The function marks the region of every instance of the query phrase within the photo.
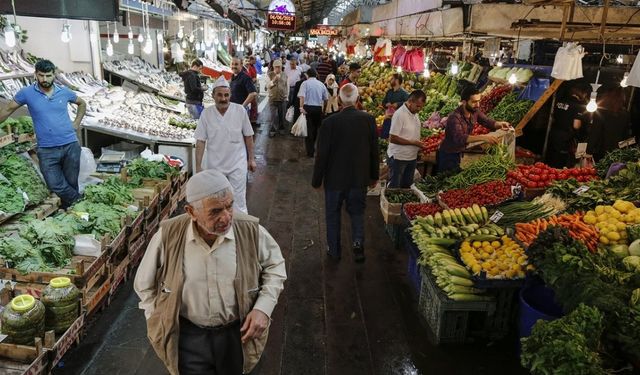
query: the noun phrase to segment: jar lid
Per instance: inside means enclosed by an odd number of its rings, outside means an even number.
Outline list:
[[[21,295],[16,297],[12,299],[11,304],[12,309],[18,312],[25,312],[31,309],[35,304],[35,299],[33,296],[25,294],[26,295]]]
[[[54,288],[63,288],[68,286],[72,283],[71,282],[70,278],[66,277],[57,277],[50,280],[50,285]]]

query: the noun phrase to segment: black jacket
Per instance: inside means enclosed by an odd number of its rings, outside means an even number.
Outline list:
[[[181,73],[180,76],[184,83],[184,88],[186,96],[186,103],[191,104],[202,104],[204,93],[201,83],[199,79],[199,74],[195,71],[190,69]]]
[[[357,110],[353,107],[349,107],[325,119],[319,131],[317,151],[312,182],[312,186],[317,188],[323,184],[327,190],[343,190],[353,188],[365,188],[379,178],[379,151],[377,131],[374,117],[362,111]]]

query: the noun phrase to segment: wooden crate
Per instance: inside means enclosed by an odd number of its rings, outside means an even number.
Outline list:
[[[14,139],[13,134],[9,133],[9,134],[2,136],[0,136],[0,148],[8,145],[14,143]]]
[[[140,236],[137,240],[129,244],[128,250],[130,261],[130,269],[138,266],[143,256],[146,251],[146,246],[148,242],[146,236]]]
[[[156,219],[147,225],[145,227],[145,235],[148,242],[152,236],[157,232],[159,225],[159,217],[156,217]]]
[[[128,251],[125,251],[124,257],[122,259],[115,261],[111,264],[110,264],[111,284],[109,292],[111,296],[115,294],[119,286],[128,279],[128,272],[130,261]]]
[[[127,231],[127,243],[134,239],[143,232],[144,229],[145,213],[142,209],[134,219],[127,217],[126,225]]]
[[[43,346],[41,338],[37,338],[34,346],[28,346],[12,344],[0,344],[0,374],[7,375],[43,375],[48,374],[49,364],[48,355]]]
[[[48,284],[51,279],[63,276],[70,278],[73,283],[80,289],[88,285],[95,276],[106,264],[109,257],[109,252],[104,249],[99,257],[87,256],[73,256],[70,265],[57,271],[47,272],[33,272],[26,274],[22,274],[14,268],[0,267],[0,279],[9,280],[30,284]]]
[[[74,343],[79,344],[82,336],[85,320],[85,313],[80,313],[78,318],[74,322],[64,333],[56,338],[54,345],[50,349],[46,344],[45,347],[49,355],[50,368],[54,368],[71,347]],[[48,341],[45,336],[45,344]]]
[[[105,306],[109,304],[109,300],[111,285],[111,278],[108,272],[106,272],[101,277],[98,283],[85,293],[83,293],[82,305],[88,319],[91,316],[96,312],[101,310]]]
[[[36,140],[35,134],[20,134],[17,139],[17,143],[30,142],[35,142]]]
[[[160,212],[159,220],[162,221],[168,219],[170,216],[172,211],[171,209],[172,205],[170,201],[168,201],[162,208]]]
[[[126,225],[122,225],[122,228],[118,235],[112,240],[111,240],[107,246],[108,253],[111,255],[117,252],[126,247],[126,242],[128,238],[128,233]],[[124,217],[123,219],[123,224],[124,224]]]

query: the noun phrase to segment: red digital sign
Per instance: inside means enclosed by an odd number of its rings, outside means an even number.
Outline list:
[[[277,13],[269,12],[267,15],[267,28],[272,29],[291,31],[294,31],[296,27],[296,19],[295,15],[291,14]]]

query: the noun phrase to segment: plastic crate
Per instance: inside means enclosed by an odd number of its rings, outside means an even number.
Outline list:
[[[422,276],[420,271],[421,267],[417,262],[420,255],[419,249],[417,247],[414,243],[409,233],[405,231],[404,234],[404,246],[407,251],[409,256],[408,258],[407,275],[411,286],[416,296],[419,296],[422,284]]]
[[[422,283],[420,292],[419,305],[419,309],[421,314],[426,321],[432,333],[432,340],[434,344],[451,343],[464,343],[467,339],[467,329],[470,312],[485,312],[489,314],[493,313],[495,309],[495,302],[491,301],[475,301],[471,302],[461,301],[454,301],[448,298],[441,289],[437,286],[433,277],[428,267],[421,267],[421,279]]]
[[[395,249],[400,249],[402,242],[402,233],[406,227],[402,225],[396,224],[385,224],[385,231],[388,235],[392,241]]]
[[[519,294],[520,288],[499,288],[490,290],[490,294],[494,296],[496,305],[493,314],[488,314],[485,322],[484,335],[487,338],[491,340],[498,340],[507,336],[513,327],[514,329],[518,310],[518,304],[517,295]]]

